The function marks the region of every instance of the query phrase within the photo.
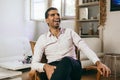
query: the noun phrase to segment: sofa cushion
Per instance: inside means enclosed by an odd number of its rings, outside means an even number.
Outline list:
[[[90,60],[81,60],[82,68],[87,68],[85,67],[96,65]],[[100,60],[102,61],[103,59],[101,56]]]
[[[80,60],[88,60],[87,56],[83,53],[81,53],[80,56]],[[102,53],[98,52],[100,53],[96,53],[99,58],[103,57],[104,55],[104,53],[100,52]]]
[[[25,64],[27,63],[23,63],[27,58],[27,56],[31,56],[32,54],[31,46],[30,45],[29,40],[25,37],[12,37],[8,38],[4,38],[0,39],[0,54],[1,52],[0,57],[0,67],[1,67],[14,70],[29,68],[30,68],[31,64],[29,63]]]
[[[0,54],[1,52],[0,57],[0,62],[12,60],[18,59],[17,60],[22,58],[23,57],[25,56],[23,55],[32,55],[32,52],[31,47],[29,41],[26,37],[12,37],[8,38],[4,38],[0,39]]]
[[[83,60],[82,62],[81,60],[82,68],[85,68],[91,65],[91,66],[94,65],[92,61],[88,60]]]
[[[105,54],[100,51],[102,50],[101,47],[102,49],[101,43],[102,45],[101,40],[100,38],[82,38],[91,49],[95,52],[98,57],[100,57],[104,55]],[[81,60],[85,60],[88,59],[86,55],[81,51],[80,52],[80,58]]]

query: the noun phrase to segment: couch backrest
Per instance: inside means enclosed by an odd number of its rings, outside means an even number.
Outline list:
[[[100,54],[102,50],[102,46],[101,39],[99,38],[82,38],[91,49],[98,55],[100,55],[99,52]],[[88,59],[85,54],[81,51],[80,52],[80,58],[81,60]],[[101,53],[101,55],[102,55],[102,54]]]
[[[97,52],[101,52],[102,48],[102,47],[101,44],[102,46],[101,39],[99,38],[82,38],[93,51]]]
[[[16,59],[20,59],[25,55],[31,55],[32,53],[31,47],[28,39],[24,37],[15,37],[13,38],[4,38],[0,39],[0,62],[3,61]]]

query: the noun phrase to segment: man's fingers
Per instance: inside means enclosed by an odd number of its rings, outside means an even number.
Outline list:
[[[107,77],[111,74],[111,70],[107,68],[108,70],[106,72],[106,77]]]
[[[108,77],[111,73],[111,70],[109,68],[105,67],[103,68],[98,69],[98,71],[99,71],[101,75]]]
[[[101,69],[98,69],[98,71],[99,71],[102,76],[103,74],[103,73]]]
[[[106,68],[104,67],[102,68],[103,76],[106,76]]]
[[[56,66],[54,66],[54,69],[56,69]]]

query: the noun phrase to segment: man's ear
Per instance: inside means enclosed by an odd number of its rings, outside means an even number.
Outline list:
[[[46,19],[46,22],[49,26],[49,22],[48,19]]]
[[[46,19],[46,23],[49,23],[48,19]]]

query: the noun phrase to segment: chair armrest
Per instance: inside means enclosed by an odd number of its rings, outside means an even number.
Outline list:
[[[39,76],[38,75],[36,70],[31,70],[28,72],[29,78],[29,80],[40,80]]]

